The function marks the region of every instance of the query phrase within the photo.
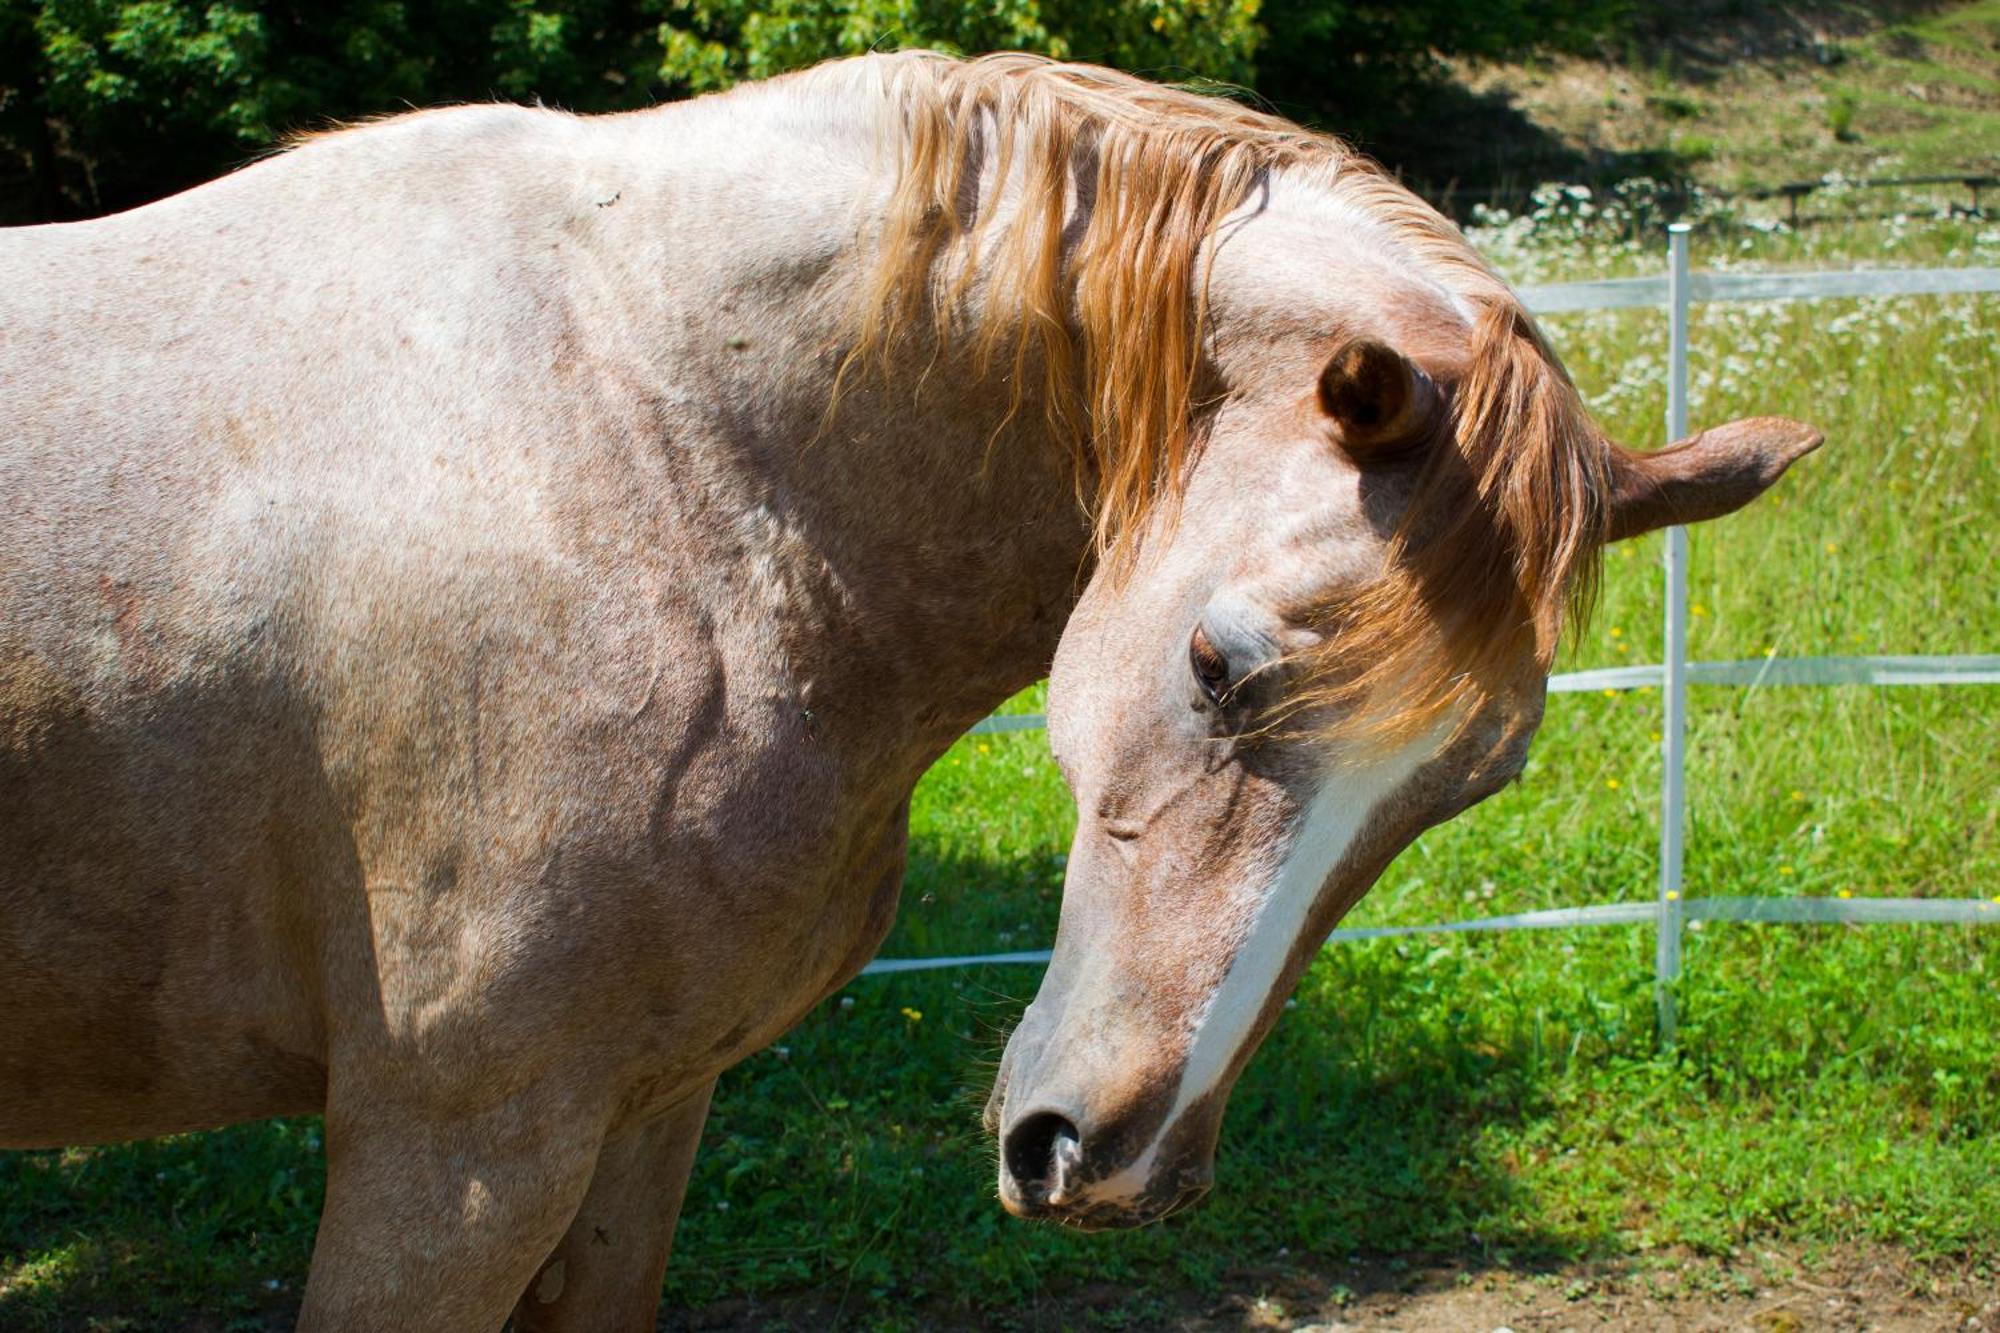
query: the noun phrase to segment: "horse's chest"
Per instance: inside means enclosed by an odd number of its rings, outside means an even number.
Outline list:
[[[676,791],[661,868],[668,884],[722,910],[708,912],[714,940],[771,968],[772,977],[809,990],[821,986],[858,947],[870,951],[887,927],[902,866],[907,816],[905,794],[856,780],[854,765],[809,738],[800,743],[753,746],[719,755],[714,790]]]

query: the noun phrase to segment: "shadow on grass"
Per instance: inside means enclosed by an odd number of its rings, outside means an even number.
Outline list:
[[[1920,53],[1922,47],[1906,25],[1946,8],[1945,0],[1850,0],[1810,7],[1748,3],[1743,0],[1675,0],[1670,4],[1640,5],[1633,9],[1624,39],[1621,63],[1631,70],[1692,85],[1713,84],[1732,68],[1751,62],[1784,74],[1801,63],[1837,68],[1851,57],[1846,43],[1889,28],[1893,53],[1904,59]]]
[[[671,1328],[690,1307],[726,1324],[733,1306],[862,1327],[924,1311],[922,1323],[991,1325],[997,1309],[1020,1327],[1056,1326],[1093,1290],[1195,1301],[1289,1257],[1327,1267],[1356,1252],[1448,1255],[1476,1266],[1496,1254],[1516,1263],[1563,1251],[1486,1132],[1548,1114],[1532,1051],[1493,1046],[1423,950],[1346,951],[1317,969],[1237,1089],[1219,1153],[1217,1188],[1198,1208],[1143,1232],[1087,1237],[1006,1219],[993,1197],[991,1148],[978,1126],[978,1105],[1005,1032],[1040,978],[1036,968],[997,968],[859,979],[785,1037],[723,1078],[692,1184],[666,1297]],[[323,1183],[318,1122],[300,1119],[102,1149],[0,1154],[0,1331],[79,1328],[216,1329],[283,1327],[297,1308]],[[898,948],[983,951],[1001,931],[1033,930],[1014,947],[1038,947],[1053,929],[1052,854],[989,860],[917,846]]]
[[[1664,144],[1630,149],[1577,145],[1534,121],[1506,90],[1476,90],[1440,77],[1414,85],[1403,97],[1404,113],[1364,125],[1354,135],[1358,146],[1394,170],[1421,196],[1457,221],[1468,221],[1476,204],[1518,213],[1531,210],[1533,189],[1545,182],[1571,182],[1607,186],[1644,176],[1684,189],[1693,164]]]
[[[60,1151],[0,1152],[0,1330],[249,1329],[291,1326],[324,1188],[317,1119],[259,1122],[212,1132],[136,1143]]]
[[[746,1062],[724,1080],[690,1194],[667,1301],[670,1327],[754,1327],[772,1317],[805,1328],[915,1320],[915,1327],[1059,1327],[1095,1291],[1111,1301],[1107,1317],[1141,1325],[1162,1311],[1117,1313],[1126,1297],[1146,1292],[1179,1308],[1274,1263],[1336,1265],[1350,1254],[1449,1255],[1467,1267],[1568,1257],[1579,1249],[1578,1228],[1546,1225],[1530,1192],[1520,1189],[1508,1148],[1522,1126],[1555,1114],[1540,1083],[1549,1065],[1531,1042],[1499,1036],[1474,1010],[1478,991],[1424,944],[1343,950],[1315,968],[1291,1010],[1238,1084],[1218,1154],[1216,1189],[1196,1208],[1138,1233],[1084,1236],[1007,1219],[994,1199],[992,1147],[978,1126],[978,1109],[1006,1032],[1039,982],[1039,969],[1010,966],[858,979],[781,1043],[783,1049]],[[1052,852],[1012,860],[955,854],[935,844],[915,848],[903,918],[889,948],[903,956],[1043,947],[1053,933]]]
[[[1535,187],[1547,181],[1604,187],[1645,176],[1669,186],[1669,198],[1683,195],[1704,159],[1702,147],[1677,149],[1671,124],[1658,126],[1659,142],[1629,149],[1579,143],[1529,116],[1506,88],[1470,88],[1436,62],[1378,69],[1366,62],[1342,64],[1339,77],[1328,78],[1329,61],[1349,61],[1349,52],[1268,50],[1260,59],[1261,83],[1278,112],[1340,134],[1397,173],[1428,201],[1463,223],[1477,203],[1526,213]],[[1840,67],[1856,52],[1855,43],[1885,29],[1887,48],[1900,58],[1921,58],[1924,47],[1909,25],[1945,7],[1937,0],[1858,0],[1810,8],[1746,3],[1742,0],[1678,0],[1632,7],[1616,33],[1604,33],[1592,60],[1634,87],[1649,103],[1685,104],[1685,89],[1706,89],[1746,63],[1794,79],[1804,69]]]

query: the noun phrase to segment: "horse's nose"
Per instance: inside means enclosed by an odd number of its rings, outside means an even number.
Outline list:
[[[1083,1146],[1078,1129],[1071,1119],[1055,1110],[1040,1110],[1021,1117],[1006,1133],[1002,1147],[1003,1166],[1021,1200],[1028,1203],[1061,1205],[1083,1159]]]

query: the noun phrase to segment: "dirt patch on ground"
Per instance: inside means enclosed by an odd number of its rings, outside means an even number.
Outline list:
[[[1029,1305],[977,1312],[930,1309],[900,1310],[893,1319],[906,1327],[959,1331],[980,1330],[1153,1329],[1184,1333],[1267,1330],[1271,1333],[1343,1333],[1347,1330],[1409,1330],[1413,1333],[1493,1333],[1497,1330],[1747,1330],[1757,1333],[1843,1331],[2000,1333],[2000,1274],[1978,1267],[1922,1265],[1888,1249],[1846,1249],[1805,1255],[1796,1250],[1752,1247],[1724,1261],[1678,1254],[1534,1269],[1458,1260],[1416,1263],[1390,1258],[1358,1258],[1329,1265],[1283,1265],[1225,1274],[1222,1293],[1161,1293],[1113,1283],[1088,1284]],[[729,1301],[662,1319],[662,1330],[745,1333],[749,1330],[865,1328],[884,1322],[880,1312],[805,1293],[769,1301]]]
[[[1921,1270],[1895,1253],[1854,1251],[1819,1256],[1812,1265],[1779,1250],[1752,1250],[1726,1262],[1695,1260],[1686,1255],[1525,1271],[1447,1264],[1395,1271],[1392,1265],[1361,1266],[1360,1277],[1327,1294],[1301,1282],[1288,1305],[1282,1288],[1171,1326],[1191,1330],[1262,1328],[1320,1333],[1343,1329],[1475,1330],[1516,1329],[1757,1330],[1761,1333],[1793,1333],[1804,1330],[1977,1330],[2000,1333],[2000,1284],[1969,1271]]]

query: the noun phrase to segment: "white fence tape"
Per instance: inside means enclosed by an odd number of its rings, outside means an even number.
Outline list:
[[[1684,900],[1681,905],[1683,919],[1747,922],[1839,924],[1943,923],[2000,924],[2000,900],[1895,898],[1781,898],[1722,896]],[[1340,928],[1329,933],[1328,943],[1453,933],[1480,933],[1654,923],[1658,911],[1651,901],[1630,901],[1579,907],[1541,910],[1442,923],[1399,926]],[[862,970],[863,976],[989,965],[1042,965],[1051,960],[1050,950],[927,958],[877,959]]]
[[[1763,300],[1770,301],[2000,292],[2000,268],[1943,268],[1931,269],[1765,274],[1704,272],[1691,274],[1694,302]],[[1662,276],[1519,287],[1519,296],[1535,314],[1555,314],[1605,309],[1667,306],[1669,298],[1669,280]]]
[[[1693,684],[1742,686],[1855,685],[1884,686],[2000,684],[2000,655],[1942,655],[1934,656],[1841,656],[1802,658],[1768,658],[1687,663],[1688,680]],[[1661,687],[1665,672],[1661,663],[1616,667],[1596,668],[1550,676],[1547,689],[1552,694]],[[1040,729],[1047,725],[1044,713],[991,716],[974,725],[967,735],[1019,732]]]
[[[997,715],[989,716],[973,726],[967,734],[971,735],[1004,733],[1043,729],[1046,725],[1045,714],[1035,714]]]
[[[991,954],[911,958],[878,958],[862,969],[862,976],[991,965],[1024,964],[1046,964],[1053,955],[1049,950]]]
[[[1517,289],[1518,294],[1531,311],[1538,315],[1578,312],[1591,310],[1664,306],[1667,300],[1668,284],[1666,277],[1614,279],[1522,287]]]
[[[2000,924],[2000,896],[1992,900],[1852,897],[1848,898],[1791,898],[1724,896],[1687,900],[1684,913],[1688,918],[1748,922],[1880,924],[1918,922]]]
[[[1678,970],[1680,924],[1695,920],[1803,923],[1930,922],[2000,924],[2000,899],[1708,897],[1682,900],[1676,873],[1663,874],[1659,899],[1537,911],[1437,924],[1336,929],[1328,942],[1436,934],[1652,923],[1662,933],[1656,960],[1661,1039],[1671,1044],[1675,1024],[1672,983]],[[1674,342],[1685,345],[1688,301],[1776,301],[2000,292],[2000,269],[1964,268],[1768,274],[1688,272],[1685,228],[1671,254],[1684,283],[1672,319]],[[1851,656],[1684,663],[1679,677],[1688,683],[1757,687],[1769,685],[2000,685],[2000,655]],[[1518,294],[1535,314],[1553,314],[1603,309],[1669,306],[1677,293],[1667,276],[1521,287]],[[1590,669],[1550,677],[1550,693],[1663,687],[1667,682],[1666,666],[1654,664]],[[874,960],[862,976],[996,964],[1044,964],[1051,956],[1047,950],[998,954]],[[1047,724],[1042,714],[990,715],[967,734],[996,734],[1040,729]],[[1677,868],[1678,814],[1669,781],[1662,863]],[[1675,358],[1674,407],[1686,403],[1685,356]],[[1670,767],[1678,775],[1678,755],[1670,755]]]
[[[1783,685],[1864,685],[1879,686],[2000,684],[2000,655],[1942,655],[1938,656],[1843,656],[1804,658],[1763,658],[1747,660],[1687,663],[1687,677],[1691,684],[1746,686]],[[1587,670],[1550,677],[1548,689],[1551,693],[1658,687],[1664,679],[1664,666],[1655,664]]]
[[[1329,943],[1412,936],[1433,933],[1475,933],[1607,925],[1651,923],[1655,915],[1654,904],[1636,901],[1533,911],[1435,924],[1400,926],[1338,928],[1329,934]]]

